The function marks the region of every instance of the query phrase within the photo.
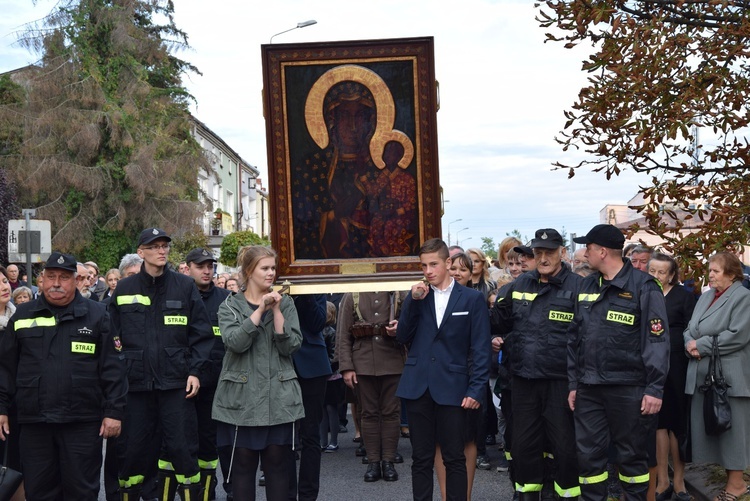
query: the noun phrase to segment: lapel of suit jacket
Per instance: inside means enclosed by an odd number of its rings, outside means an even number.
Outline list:
[[[701,321],[707,318],[715,313],[720,310],[723,305],[727,302],[734,292],[742,284],[739,282],[734,282],[730,287],[721,297],[717,299],[715,303],[708,307],[705,312],[702,313],[701,317]],[[714,298],[715,296],[715,290],[714,292]]]
[[[463,287],[458,284],[459,283],[454,283],[453,288],[450,295],[441,323],[438,329],[438,334],[446,323],[446,319],[450,316],[456,305],[459,300],[460,296],[463,292]]]

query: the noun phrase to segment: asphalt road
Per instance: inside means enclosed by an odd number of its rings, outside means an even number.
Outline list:
[[[408,439],[400,438],[399,451],[404,457],[404,463],[395,465],[400,478],[394,482],[379,481],[365,484],[363,477],[368,466],[361,464],[361,458],[354,456],[358,444],[351,441],[354,435],[350,418],[349,432],[339,434],[339,451],[332,453],[324,453],[321,462],[321,483],[319,501],[375,500],[382,501],[406,501],[412,499],[412,488],[410,467],[411,463],[411,447]],[[496,446],[488,446],[488,451],[492,464],[492,469],[488,471],[477,470],[473,486],[472,498],[476,501],[490,500],[497,501],[511,501],[512,491],[507,473],[496,472],[497,459],[501,456]],[[266,501],[264,487],[258,487],[257,496],[258,501]],[[217,501],[226,500],[223,490],[220,486],[217,490]],[[435,481],[434,492],[434,500],[440,500],[440,492]],[[99,500],[104,501],[103,485]]]

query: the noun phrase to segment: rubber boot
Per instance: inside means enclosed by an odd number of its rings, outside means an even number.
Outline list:
[[[157,477],[157,491],[159,501],[174,501],[178,486],[174,471],[172,470],[159,469]]]
[[[538,491],[534,491],[536,492],[519,492],[519,501],[540,501],[540,494],[542,494]]]
[[[216,488],[217,484],[216,469],[200,469],[201,479],[201,483],[203,487],[204,491],[202,501],[214,501],[216,498]]]
[[[140,501],[141,491],[141,485],[129,487],[119,487],[120,501]]]
[[[202,482],[195,484],[181,484],[179,487],[180,496],[183,501],[203,501],[203,493],[204,491]]]

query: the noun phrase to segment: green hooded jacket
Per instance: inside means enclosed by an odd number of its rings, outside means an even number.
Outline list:
[[[274,333],[273,314],[270,310],[265,313],[259,326],[255,326],[249,318],[256,308],[249,304],[242,293],[236,293],[227,297],[218,310],[219,327],[226,351],[213,403],[212,416],[215,420],[239,426],[269,426],[292,422],[304,417],[301,392],[291,355],[301,347],[302,339],[297,312],[292,297],[284,296],[280,307],[285,320],[283,333]]]

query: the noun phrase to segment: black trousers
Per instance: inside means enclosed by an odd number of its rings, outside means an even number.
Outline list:
[[[198,456],[199,464],[202,469],[215,469],[218,463],[219,457],[216,444],[216,423],[211,417],[211,413],[216,386],[211,386],[205,387],[201,386],[199,393],[195,398],[195,404],[197,420],[199,445],[198,450]]]
[[[197,423],[194,399],[186,399],[184,388],[171,390],[158,390],[129,393],[125,419],[123,425],[123,435],[120,440],[123,453],[120,463],[120,483],[127,485],[137,485],[142,483],[145,476],[152,472],[159,459],[159,444],[163,445],[174,469],[178,483],[184,483],[186,479],[194,480],[199,477]]]
[[[55,501],[59,500],[96,501],[100,490],[100,475],[102,463],[102,439],[99,435],[101,422],[94,422],[51,424],[23,424],[20,429],[20,442],[26,499],[30,501]]]
[[[405,399],[410,430],[410,437],[413,451],[412,458],[412,478],[413,500],[418,501],[431,501],[433,497],[433,468],[436,445],[440,445],[446,472],[446,497],[448,501],[467,499],[467,474],[464,455],[466,416],[466,411],[459,406],[449,406],[437,404],[432,398],[428,389],[423,396],[415,400]]]
[[[617,385],[581,385],[577,390],[574,414],[577,450],[582,499],[588,501],[602,501],[607,499],[607,459],[610,440],[615,448],[620,462],[620,479],[628,501],[645,501],[649,482],[648,465],[648,441],[650,425],[653,421],[652,416],[641,416],[640,406],[644,393],[644,387]]]
[[[221,465],[223,478],[227,478],[229,463],[231,456],[231,448],[220,453],[216,447],[216,423],[211,417],[213,401],[217,386],[201,386],[199,394],[195,398],[195,411],[197,420],[198,440],[198,465],[201,470],[215,470],[218,465],[220,456],[223,460]],[[165,444],[163,442],[160,453],[160,460],[172,463]],[[231,487],[225,484],[225,490],[231,491]]]
[[[298,378],[301,389],[305,417],[300,420],[299,436],[300,452],[299,479],[293,472],[290,476],[289,500],[298,499],[300,501],[307,501],[316,500],[318,496],[320,483],[320,465],[322,453],[320,445],[320,423],[323,415],[327,376],[321,376],[313,378]],[[290,466],[289,471],[296,472],[296,463],[293,453],[289,453]]]
[[[521,492],[532,492],[541,491],[544,479],[544,461],[543,454],[549,441],[557,468],[555,478],[555,489],[561,497],[578,497],[578,470],[573,415],[568,406],[568,384],[566,380],[528,379],[514,377],[512,381],[512,393],[515,422],[513,429],[513,443],[518,445],[513,449],[514,473],[517,490]]]

